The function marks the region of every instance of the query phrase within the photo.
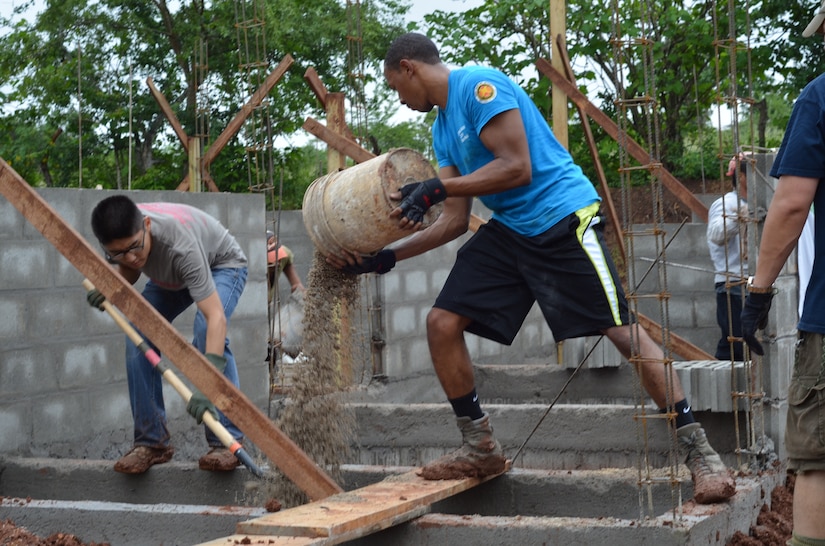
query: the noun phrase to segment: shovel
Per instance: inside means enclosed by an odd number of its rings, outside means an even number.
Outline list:
[[[192,395],[191,391],[162,361],[158,354],[140,335],[108,300],[104,300],[102,304],[103,309],[109,314],[130,339],[143,353],[149,361],[175,389],[187,403]],[[263,472],[252,460],[250,456],[226,429],[208,410],[203,415],[203,423],[216,435],[223,445],[229,449],[256,477],[263,477]],[[84,279],[83,285],[88,291],[95,290],[94,286],[88,279]]]

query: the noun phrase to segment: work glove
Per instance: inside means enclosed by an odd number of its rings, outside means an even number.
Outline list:
[[[396,256],[394,251],[389,249],[384,249],[371,256],[363,256],[361,264],[348,265],[342,268],[342,271],[353,274],[360,274],[374,272],[378,274],[383,274],[391,270],[396,265]]]
[[[399,205],[403,216],[414,223],[419,223],[423,221],[424,214],[432,206],[445,200],[447,196],[446,190],[443,184],[439,178],[433,178],[420,182],[416,182],[404,185],[399,190],[402,196],[401,202]]]
[[[101,311],[105,311],[104,310],[103,304],[106,300],[105,296],[97,289],[95,288],[88,291],[86,297],[88,304],[92,307],[96,308]]]
[[[753,352],[760,356],[764,354],[764,350],[761,344],[756,338],[755,334],[758,329],[763,329],[767,326],[768,314],[771,306],[773,295],[772,291],[767,293],[749,293],[746,298],[741,315],[742,336],[744,340]]]
[[[212,402],[202,393],[198,390],[195,390],[192,395],[187,405],[187,412],[195,418],[198,424],[202,424],[204,414],[208,411],[212,414],[215,419],[218,419],[218,413],[216,408]],[[205,357],[222,375],[227,365],[227,361],[225,357],[211,353],[206,353]]]

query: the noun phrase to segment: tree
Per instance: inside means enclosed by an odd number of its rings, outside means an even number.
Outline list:
[[[775,66],[770,57],[768,16],[753,8],[749,15],[741,8],[728,16],[727,7],[712,0],[672,2],[668,0],[620,0],[617,4],[595,7],[591,2],[572,0],[567,3],[567,44],[579,86],[603,110],[615,119],[619,116],[615,102],[618,97],[633,99],[652,94],[657,108],[653,111],[661,128],[659,157],[668,168],[678,170],[697,126],[709,126],[709,111],[731,90],[730,68],[738,58],[737,96],[754,97],[758,90],[770,89]],[[486,0],[483,5],[458,14],[436,12],[426,18],[429,33],[439,44],[445,60],[458,64],[477,62],[499,67],[520,82],[541,108],[549,112],[549,81],[538,74],[533,65],[537,57],[550,59],[548,0]],[[658,137],[648,131],[648,117],[641,102],[625,104],[625,114],[631,134],[641,142],[654,141]],[[742,43],[750,34],[753,38],[746,63]],[[738,46],[725,49],[716,46],[727,42]],[[580,144],[571,140],[571,151],[575,153]],[[783,2],[771,0],[778,8]],[[743,69],[751,65],[749,74]]]
[[[84,185],[122,186],[128,164],[130,141],[134,149],[133,159],[136,187],[174,188],[186,172],[186,156],[145,84],[149,76],[169,103],[189,136],[200,132],[195,106],[206,110],[208,136],[213,141],[252,93],[255,83],[241,64],[235,11],[239,2],[190,2],[102,0],[90,3],[81,0],[49,1],[33,22],[0,19],[5,32],[0,39],[0,78],[6,85],[2,92],[6,110],[0,122],[5,134],[26,134],[26,138],[15,141],[15,156],[34,184],[76,185],[82,159]],[[273,135],[296,132],[307,114],[320,115],[320,106],[301,78],[306,68],[314,65],[331,90],[347,90],[347,15],[345,5],[335,0],[258,2],[266,8],[265,59],[268,72],[288,53],[297,61],[271,94],[269,129]],[[365,3],[359,13],[365,63],[371,69],[364,80],[373,82],[386,37],[401,30],[400,16],[408,9],[395,0]],[[243,170],[237,168],[237,154],[243,154],[243,134],[217,157],[212,169],[222,174],[215,177],[221,189],[245,188]],[[50,137],[58,132],[61,136],[51,142]],[[5,145],[1,155],[10,155]]]

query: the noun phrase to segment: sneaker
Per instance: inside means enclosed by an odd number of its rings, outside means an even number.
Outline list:
[[[152,465],[168,462],[174,454],[174,448],[170,446],[160,447],[135,446],[115,463],[114,471],[127,474],[140,474],[146,472]]]
[[[215,471],[222,471],[220,472],[230,471],[241,465],[241,461],[227,448],[223,447],[212,447],[209,452],[200,458],[198,462],[200,470]]]
[[[726,467],[719,456],[708,443],[704,429],[697,422],[677,428],[677,437],[682,450],[686,454],[685,463],[691,473],[694,490],[694,500],[700,504],[709,504],[723,501],[735,495],[735,482],[730,472]]]
[[[506,467],[506,461],[499,443],[492,435],[493,431],[489,421],[489,416],[486,412],[482,417],[476,420],[472,420],[468,417],[457,418],[458,425],[462,433],[463,442],[459,449],[424,466],[416,474],[428,480],[444,480],[470,478],[482,478],[503,473]]]

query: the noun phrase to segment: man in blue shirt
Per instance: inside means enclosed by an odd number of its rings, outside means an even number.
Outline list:
[[[677,376],[667,377],[663,353],[642,328],[631,324],[621,284],[603,237],[598,194],[564,147],[559,144],[536,106],[519,86],[498,70],[474,66],[453,70],[442,63],[435,44],[424,35],[409,32],[397,38],[390,46],[384,61],[385,80],[408,108],[426,113],[437,107],[438,115],[432,130],[440,177],[407,185],[391,196],[401,202],[392,212],[401,227],[417,232],[394,247],[368,257],[353,254],[327,258],[332,264],[354,273],[387,272],[400,260],[415,256],[455,239],[467,231],[473,198],[477,196],[494,214],[460,250],[454,266],[427,319],[428,342],[436,374],[455,413],[464,440],[461,449],[423,467],[420,474],[429,480],[491,475],[504,471],[506,460],[492,433],[489,415],[481,410],[475,388],[472,364],[464,338],[464,331],[510,345],[529,311],[537,301],[556,340],[605,334],[626,357],[638,362],[642,383],[661,409],[667,408],[667,382],[672,388],[677,434],[694,478],[694,493],[698,502],[716,502],[734,495],[735,483],[717,453],[709,446],[703,428],[695,421]],[[443,201],[444,209],[437,221],[421,232],[423,215],[430,206]]]

